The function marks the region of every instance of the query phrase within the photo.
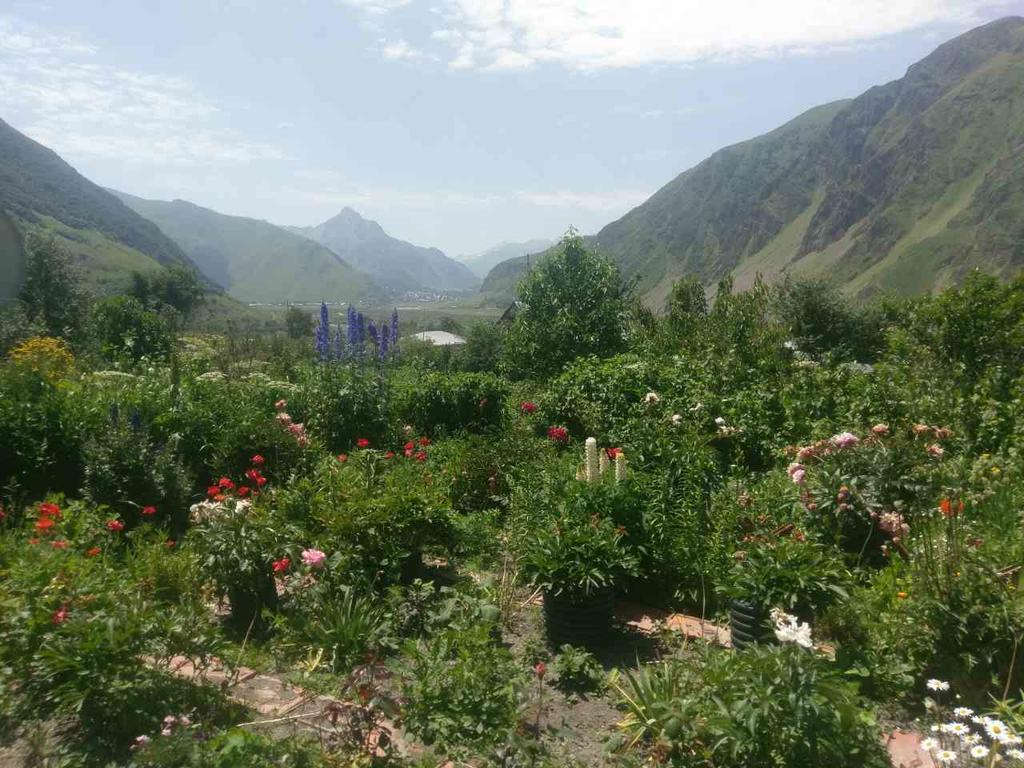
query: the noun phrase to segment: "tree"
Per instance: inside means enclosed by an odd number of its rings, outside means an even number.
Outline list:
[[[610,356],[625,348],[630,290],[623,284],[617,265],[609,259],[588,250],[577,233],[571,229],[562,239],[556,251],[542,260],[521,282],[518,291],[522,306],[511,327],[505,350],[505,364],[509,372],[535,376],[548,376],[558,373],[565,364],[580,356]]]
[[[49,336],[72,339],[77,337],[83,325],[88,303],[87,297],[81,287],[82,281],[69,253],[59,245],[52,235],[46,237],[33,233],[27,239],[27,258],[24,281],[19,294],[28,321],[42,327]]]
[[[312,341],[313,333],[313,321],[312,316],[309,312],[293,305],[288,307],[285,317],[286,332],[289,338],[300,340]]]
[[[466,345],[460,350],[459,361],[460,367],[464,370],[474,372],[494,372],[498,367],[502,354],[506,332],[504,328],[492,322],[477,322],[471,326],[466,338]]]
[[[687,333],[698,323],[706,319],[708,311],[705,288],[696,277],[691,276],[675,282],[666,303],[666,307],[668,323],[673,332],[682,335]]]
[[[144,357],[163,359],[169,357],[173,347],[173,335],[167,320],[155,312],[148,310],[136,298],[129,296],[114,296],[96,303],[92,315],[92,335],[102,355],[111,360],[127,359],[136,361]]]
[[[132,295],[145,305],[158,310],[163,306],[171,307],[185,317],[189,316],[194,309],[203,299],[205,291],[196,273],[182,265],[171,265],[152,274],[133,273]]]

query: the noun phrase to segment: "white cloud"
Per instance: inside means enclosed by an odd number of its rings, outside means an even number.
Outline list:
[[[1009,6],[998,0],[721,0],[555,0],[443,0],[440,26],[430,37],[452,47],[448,65],[456,69],[520,69],[547,61],[575,69],[617,68],[739,58],[805,54],[862,45],[880,37],[942,23],[970,24],[982,20],[985,11]],[[349,4],[375,10],[390,9],[406,0],[343,0]]]
[[[392,61],[413,61],[425,58],[424,52],[411,46],[404,38],[393,42],[382,41],[381,50],[381,54],[384,59]]]
[[[391,11],[409,4],[412,0],[339,0],[342,5],[353,7],[374,15],[382,15]]]
[[[265,143],[247,140],[236,132],[219,125],[220,111],[190,81],[176,76],[137,72],[102,63],[99,50],[87,41],[68,34],[41,29],[10,18],[0,18],[0,92],[11,96],[6,115],[29,135],[73,160],[107,158],[147,165],[229,164],[282,157],[277,149]]]

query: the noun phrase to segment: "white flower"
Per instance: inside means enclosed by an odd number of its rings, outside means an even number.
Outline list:
[[[1002,742],[1005,746],[1016,746],[1020,744],[1024,741],[1021,737],[1015,734],[1011,734],[1006,737]]]
[[[940,732],[942,730],[942,726],[938,724],[932,724],[930,727],[931,732],[936,733]]]
[[[972,733],[968,733],[961,738],[962,742],[967,745],[971,745],[976,744],[980,742],[982,738],[979,734]]]
[[[940,750],[934,756],[936,761],[947,764],[952,763],[956,760],[956,754],[949,750]]]
[[[673,426],[678,427],[683,424],[683,417],[679,414],[674,414],[671,418],[671,422]]]
[[[940,746],[939,742],[936,738],[928,737],[921,740],[920,747],[922,750],[930,752],[936,749]]]
[[[948,691],[950,687],[948,682],[935,679],[929,679],[926,684],[927,688],[932,691]]]
[[[957,722],[947,724],[944,728],[945,732],[959,736],[963,736],[970,733],[969,729],[964,723]]]
[[[989,749],[982,745],[976,745],[971,748],[970,753],[973,758],[980,759],[987,757],[989,753]]]
[[[971,717],[975,714],[972,709],[965,707],[958,707],[954,709],[954,715],[961,718],[966,718]]]
[[[695,412],[700,411],[704,407],[702,403],[698,402],[688,410],[690,410],[690,412]]]
[[[660,401],[660,397],[655,392],[651,391],[644,396],[643,401],[646,405],[651,405],[656,404]]]
[[[713,421],[718,427],[722,427],[726,426],[726,421],[724,417],[719,416]]]
[[[1011,749],[1007,751],[1008,755],[1016,760],[1020,761],[1024,761],[1024,751],[1017,749]]]
[[[784,643],[791,642],[805,648],[813,648],[810,625],[806,622],[800,623],[796,617],[788,614],[777,608],[771,612],[771,617],[775,625],[775,634],[778,640]]]
[[[1005,724],[999,720],[992,719],[984,725],[990,738],[1001,743],[1010,736],[1010,732]]]
[[[593,437],[587,437],[585,444],[585,458],[586,476],[587,482],[592,484],[598,482],[600,475],[597,440]]]

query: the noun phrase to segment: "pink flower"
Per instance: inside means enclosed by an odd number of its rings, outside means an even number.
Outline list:
[[[255,454],[251,459],[251,463],[255,466],[261,466],[266,462],[263,456],[259,454]]]
[[[803,465],[797,462],[792,462],[787,469],[787,473],[792,481],[793,482],[798,485],[802,485],[805,481],[806,469]]]
[[[66,621],[69,616],[68,606],[64,605],[53,613],[51,620],[53,624],[58,625]]]
[[[276,417],[278,423],[285,427],[291,426],[292,422],[290,415],[284,412],[279,412]]]
[[[275,409],[279,411],[283,411],[287,406],[287,402],[285,399],[281,399],[275,402]]]
[[[302,556],[303,563],[314,569],[319,570],[324,568],[326,559],[326,553],[317,549],[311,548],[303,551]]]
[[[938,443],[934,443],[929,445],[926,449],[929,455],[934,458],[941,458],[944,454],[944,449]]]
[[[872,431],[875,435],[880,436],[884,436],[889,434],[889,426],[884,423],[878,423],[872,427]]]
[[[836,448],[844,449],[855,445],[859,442],[859,438],[851,432],[842,432],[832,437],[829,442]]]
[[[109,531],[117,533],[123,531],[126,525],[121,521],[116,519],[113,519],[106,522],[106,527]]]

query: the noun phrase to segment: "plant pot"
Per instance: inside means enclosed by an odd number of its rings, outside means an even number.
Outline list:
[[[768,611],[763,607],[750,602],[734,599],[730,603],[730,628],[733,647],[737,650],[742,650],[755,644],[775,643],[775,638],[771,625]]]
[[[606,638],[612,625],[614,613],[614,592],[610,590],[604,590],[584,597],[566,594],[553,595],[545,591],[543,603],[543,613],[548,640],[553,646],[565,643],[583,645],[592,645]]]

